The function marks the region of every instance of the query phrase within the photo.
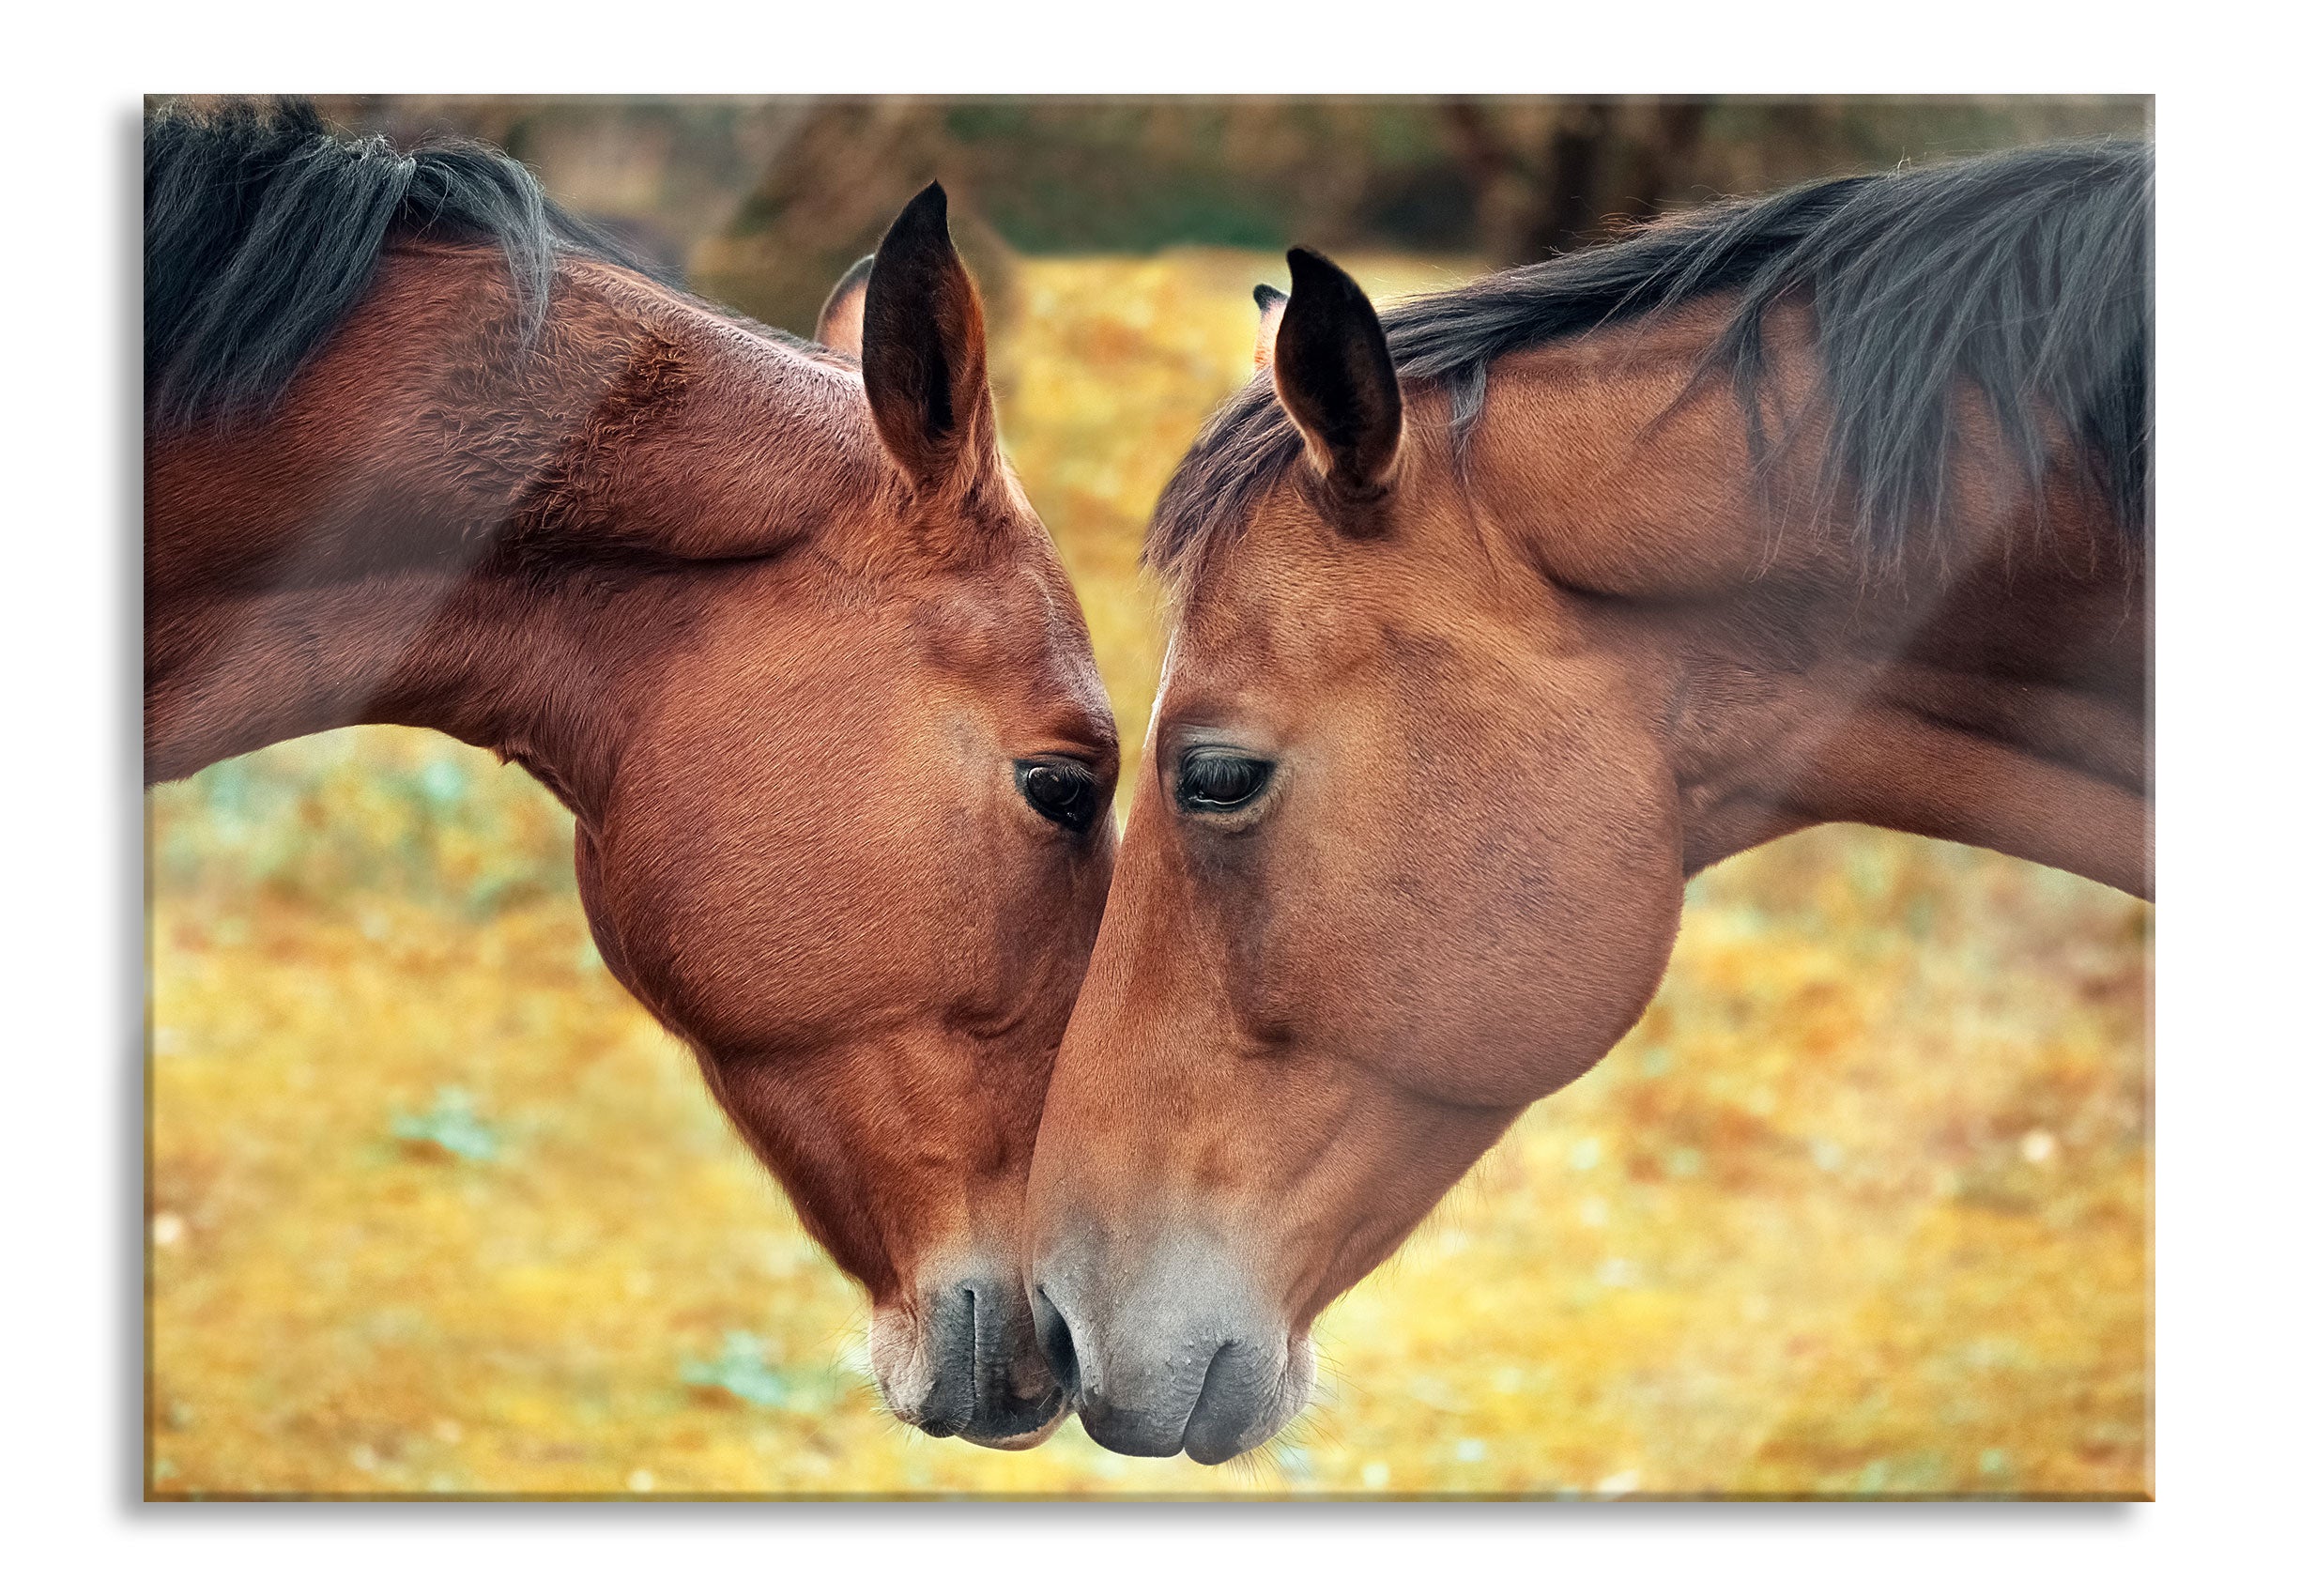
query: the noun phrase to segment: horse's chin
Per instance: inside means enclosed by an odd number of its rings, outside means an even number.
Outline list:
[[[1072,1409],[1066,1397],[1060,1402],[1051,1418],[1035,1431],[1001,1437],[987,1437],[960,1433],[959,1437],[980,1447],[1005,1451],[1022,1451],[1036,1448],[1051,1437],[1070,1416]]]

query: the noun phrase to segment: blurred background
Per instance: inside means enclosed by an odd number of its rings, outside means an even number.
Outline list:
[[[1692,885],[1683,939],[1657,1004],[1602,1067],[1527,1114],[1405,1250],[1321,1322],[1328,1372],[1313,1412],[1255,1457],[1218,1469],[1101,1453],[1072,1423],[1038,1451],[1005,1455],[917,1436],[879,1413],[862,1354],[865,1308],[721,1119],[693,1066],[600,968],[574,894],[569,820],[529,778],[439,735],[375,727],[316,736],[222,764],[150,794],[149,1483],[154,1493],[2143,1494],[2150,1488],[2149,1020],[2154,911],[2107,888],[1976,851],[1841,826],[1802,835],[1716,868]],[[1004,441],[1079,585],[1133,770],[1163,645],[1157,587],[1137,566],[1150,503],[1201,421],[1250,370],[1253,283],[1282,282],[1288,243],[1327,249],[1381,301],[1584,245],[1661,211],[1805,178],[2053,138],[2149,131],[2146,99],[1227,100],[320,98],[345,130],[492,142],[696,292],[804,332],[829,285],[929,177],[950,187],[959,245],[986,289]]]

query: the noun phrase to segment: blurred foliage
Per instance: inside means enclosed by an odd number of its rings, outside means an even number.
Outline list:
[[[844,1394],[846,1382],[833,1371],[816,1367],[784,1368],[772,1361],[774,1343],[746,1331],[728,1330],[720,1355],[713,1360],[691,1360],[682,1366],[682,1379],[688,1385],[709,1392],[724,1392],[742,1401],[761,1407],[813,1411],[836,1404]]]
[[[319,907],[370,893],[483,920],[508,907],[574,891],[573,819],[555,804],[507,804],[506,793],[528,791],[528,781],[427,732],[378,729],[363,739],[313,737],[266,750],[258,760],[228,760],[152,795],[148,867],[155,894],[242,902],[253,895],[296,906]]]
[[[319,101],[335,121],[406,140],[445,133],[483,138],[529,162],[560,199],[608,223],[700,289],[774,325],[809,331],[826,286],[874,244],[905,199],[934,177],[952,190],[956,236],[988,289],[995,320],[1011,315],[1011,254],[1148,253],[1181,245],[1475,254],[1495,265],[1543,258],[1628,218],[1799,180],[2047,139],[2148,131],[2152,101],[2135,96],[1521,98],[884,97],[688,98],[335,96]]]
[[[456,1087],[441,1086],[433,1110],[423,1113],[395,1113],[391,1120],[391,1135],[415,1150],[436,1148],[445,1155],[476,1161],[490,1161],[497,1156],[498,1142],[495,1132],[474,1113],[469,1094]]]
[[[435,734],[368,727],[264,750],[152,793],[149,1476],[154,1493],[1795,1494],[2139,1494],[2150,1490],[2149,1021],[2153,911],[2107,888],[1976,851],[1843,827],[1777,842],[1696,881],[1670,975],[1644,1021],[1588,1078],[1533,1108],[1402,1252],[1325,1316],[1320,1400],[1276,1444],[1222,1469],[1102,1453],[1073,1422],[1038,1450],[1005,1454],[918,1436],[878,1410],[862,1350],[866,1310],[720,1116],[691,1063],[600,968],[570,882],[568,821],[529,778]],[[1282,267],[1268,255],[1194,250],[1158,257],[1019,262],[1016,319],[996,349],[1006,442],[1078,580],[1133,761],[1161,653],[1156,592],[1134,564],[1148,504],[1204,411],[1247,374],[1254,319],[1246,289]],[[1348,255],[1377,299],[1460,277],[1470,262]],[[454,1155],[475,1126],[495,1156]]]

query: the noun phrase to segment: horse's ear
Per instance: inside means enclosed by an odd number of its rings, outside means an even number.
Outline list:
[[[826,298],[819,315],[815,336],[817,344],[859,360],[862,348],[864,307],[875,256],[865,255],[847,269]]]
[[[862,314],[861,361],[866,392],[880,436],[892,455],[922,494],[965,489],[996,456],[995,431],[987,371],[987,344],[981,301],[949,236],[946,195],[934,182],[913,198],[891,225],[875,254]]]
[[[1287,252],[1293,284],[1273,342],[1273,380],[1279,399],[1305,439],[1312,464],[1346,498],[1370,498],[1387,485],[1396,461],[1403,427],[1402,395],[1384,332],[1372,306],[1355,282],[1335,264],[1312,251],[1297,248]]]
[[[1253,296],[1261,315],[1252,360],[1253,369],[1260,370],[1271,365],[1276,338],[1288,300],[1289,295],[1265,283],[1254,287]]]

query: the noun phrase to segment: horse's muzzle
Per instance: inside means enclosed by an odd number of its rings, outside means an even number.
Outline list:
[[[1020,1281],[982,1272],[919,1293],[914,1307],[888,1306],[874,1312],[870,1334],[872,1360],[883,1398],[896,1417],[934,1437],[953,1436],[1001,1450],[1026,1450],[1048,1437],[1068,1413],[1067,1398],[1038,1348]]]
[[[1091,1438],[1111,1450],[1136,1456],[1187,1454],[1203,1465],[1224,1462],[1270,1439],[1304,1407],[1315,1377],[1315,1349],[1218,1260],[1170,1252],[1120,1295],[1107,1291],[1108,1274],[1060,1259],[1035,1271],[1031,1302],[1040,1346]]]

